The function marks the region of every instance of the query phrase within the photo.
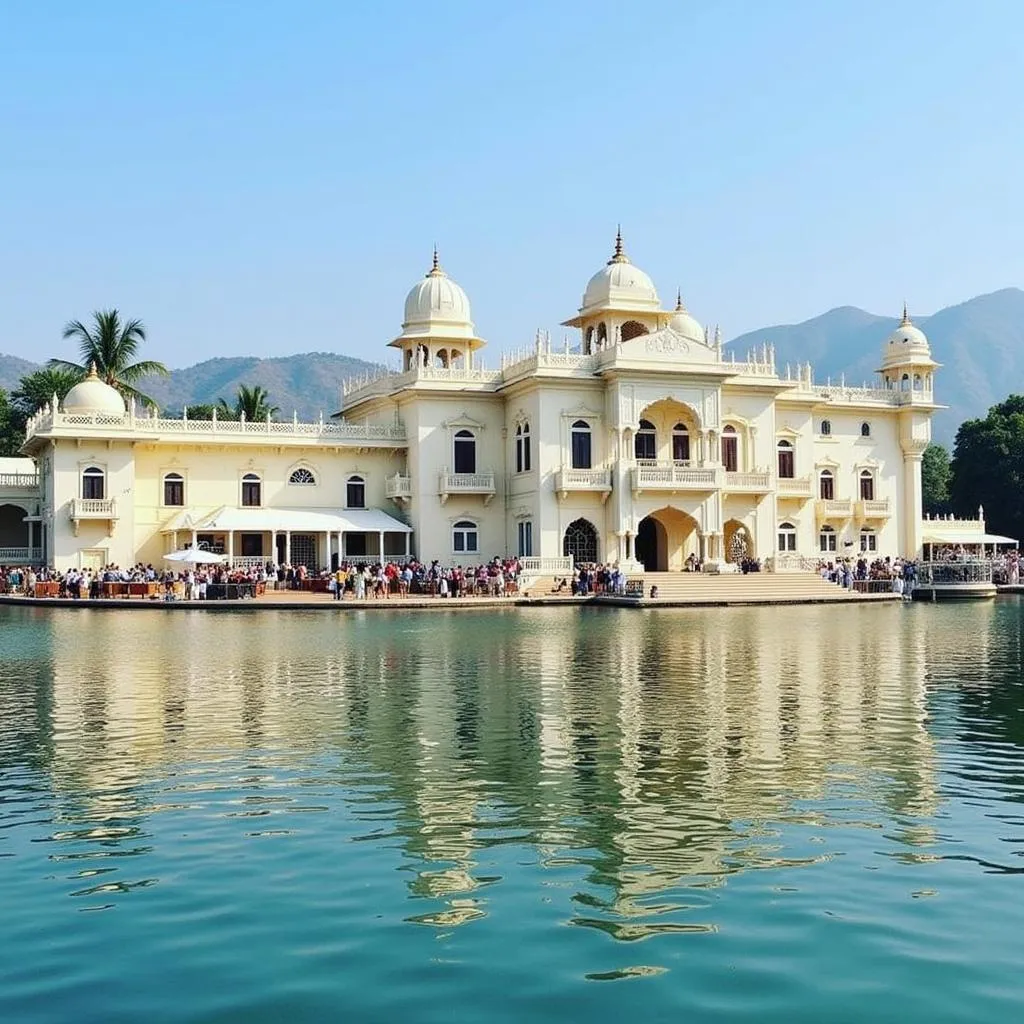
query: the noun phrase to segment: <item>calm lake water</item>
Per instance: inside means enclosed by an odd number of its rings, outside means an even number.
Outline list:
[[[0,1019],[12,1022],[343,1021],[702,1021],[1014,1021],[1024,1016],[1024,604],[1004,598],[993,604],[681,610],[515,609],[461,613],[149,612],[0,608]]]

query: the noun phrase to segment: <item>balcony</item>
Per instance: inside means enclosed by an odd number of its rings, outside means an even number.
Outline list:
[[[495,477],[494,472],[489,470],[475,473],[456,473],[445,470],[439,474],[438,492],[442,505],[446,503],[449,497],[453,495],[482,495],[484,499],[484,504],[488,506],[496,494]]]
[[[604,502],[612,490],[611,475],[610,469],[580,469],[564,467],[557,472],[555,479],[555,490],[560,498],[565,499],[569,493],[598,493]]]
[[[0,493],[4,493],[24,495],[38,493],[40,486],[39,475],[30,473],[0,473]]]
[[[115,499],[91,499],[75,498],[70,502],[69,516],[73,524],[74,536],[78,535],[81,520],[99,520],[108,522],[111,535],[115,524],[118,519],[117,504]]]
[[[771,488],[771,475],[767,472],[754,471],[750,472],[726,472],[723,490],[728,493],[767,494]]]
[[[794,478],[778,477],[776,485],[777,497],[804,500],[810,499],[813,493],[811,480],[809,476]]]
[[[397,473],[394,476],[386,478],[385,485],[385,492],[387,497],[399,503],[411,501],[412,491],[411,478]]]
[[[863,521],[889,518],[891,514],[891,508],[889,499],[862,499],[856,502],[855,514],[857,519]]]
[[[816,504],[816,513],[819,521],[836,520],[843,520],[851,518],[853,510],[853,503],[851,499],[819,499]]]
[[[719,470],[712,468],[692,468],[686,463],[670,461],[652,461],[637,462],[631,470],[631,485],[634,493],[645,491],[676,492],[705,492],[715,490],[719,485]]]

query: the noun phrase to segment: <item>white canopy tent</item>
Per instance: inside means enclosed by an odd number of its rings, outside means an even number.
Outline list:
[[[935,545],[967,546],[990,545],[996,546],[1001,545],[1018,546],[1018,541],[1009,537],[980,532],[976,533],[959,530],[926,529],[923,534],[923,543]]]
[[[165,561],[195,565],[204,564],[219,564],[225,561],[225,556],[196,548],[187,548],[170,552],[163,557]]]
[[[202,533],[224,535],[226,560],[235,563],[239,561],[235,554],[235,534],[270,536],[270,550],[249,558],[255,561],[278,561],[279,539],[283,535],[283,561],[292,563],[292,536],[313,537],[319,550],[326,554],[326,562],[330,562],[335,546],[338,559],[385,556],[385,534],[404,534],[404,550],[386,557],[409,557],[412,527],[379,509],[306,509],[221,506],[213,509],[184,509],[162,527],[162,533],[171,536],[173,547],[177,547],[179,534],[190,534],[192,547],[197,547]],[[350,552],[345,542],[348,534],[359,534],[365,544],[366,535],[376,536],[376,553]]]

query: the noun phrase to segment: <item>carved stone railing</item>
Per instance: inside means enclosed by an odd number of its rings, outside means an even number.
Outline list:
[[[819,520],[834,519],[846,519],[851,517],[853,513],[853,504],[852,499],[819,499],[816,504],[817,516]]]
[[[888,518],[891,514],[890,499],[862,499],[856,502],[855,513],[857,518],[861,520],[880,519]]]
[[[766,559],[765,568],[767,572],[818,572],[818,564],[817,560],[792,552],[782,552]]]
[[[809,476],[791,478],[777,477],[776,488],[778,496],[785,497],[810,498],[813,493],[812,482]]]
[[[720,474],[716,468],[691,468],[672,461],[646,461],[633,466],[631,470],[632,490],[636,492],[647,490],[706,491],[715,489],[720,486]]]
[[[502,378],[502,372],[481,367],[447,367],[417,366],[405,371],[383,371],[369,377],[346,381],[342,386],[342,400],[345,405],[379,395],[387,394],[420,381],[465,384],[492,385],[499,383]]]
[[[412,495],[412,488],[411,477],[397,473],[385,479],[385,491],[386,497],[396,500],[403,500],[410,499]]]
[[[34,492],[39,490],[40,482],[38,474],[22,473],[0,473],[0,491],[13,492]]]
[[[555,490],[563,497],[572,492],[595,492],[600,493],[606,498],[612,489],[611,472],[608,468],[598,469],[580,469],[563,467],[555,474]]]
[[[130,411],[121,417],[104,414],[69,414],[45,409],[27,422],[27,436],[62,431],[78,434],[112,436],[122,433],[128,436],[150,436],[186,434],[198,440],[231,437],[254,439],[272,437],[275,442],[292,440],[302,442],[313,440],[338,443],[405,446],[406,434],[404,424],[378,424],[323,420],[313,422],[262,420],[254,422],[217,419],[205,420],[176,419],[149,415],[137,415]]]
[[[70,517],[76,519],[108,519],[117,518],[117,504],[114,498],[94,499],[74,498],[71,503]]]
[[[439,475],[438,492],[443,505],[452,494],[465,495],[484,495],[485,504],[489,504],[496,492],[495,475],[492,470],[472,473],[457,473],[444,470]]]
[[[771,488],[771,474],[767,472],[726,472],[724,476],[725,482],[724,487],[725,491],[756,493],[767,493]]]
[[[520,571],[522,576],[533,576],[548,575],[571,574],[574,567],[573,558],[569,556],[551,556],[547,557],[527,556],[519,559]]]

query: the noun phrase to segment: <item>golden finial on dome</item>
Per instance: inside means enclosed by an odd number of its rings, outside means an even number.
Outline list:
[[[444,272],[441,268],[439,262],[439,255],[436,243],[433,248],[432,267],[427,276],[443,276]]]
[[[98,379],[97,367],[94,359],[90,364],[89,371],[87,375],[87,379]]]
[[[628,257],[624,253],[622,236],[621,231],[621,225],[617,225],[617,230],[614,254],[612,258],[608,261],[609,264],[614,263],[629,263]]]

